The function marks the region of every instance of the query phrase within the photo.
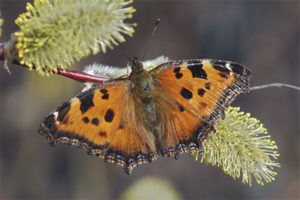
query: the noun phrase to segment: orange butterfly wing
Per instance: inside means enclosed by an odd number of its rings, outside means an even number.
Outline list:
[[[201,151],[201,146],[209,133],[213,132],[215,123],[224,116],[224,111],[235,97],[240,93],[248,91],[251,74],[247,68],[231,62],[212,60],[189,60],[185,61],[175,61],[163,64],[149,72],[152,82],[151,89],[152,93],[150,99],[154,102],[154,107],[141,103],[144,96],[139,96],[135,88],[142,86],[149,90],[149,80],[134,72],[128,79],[119,79],[107,82],[101,85],[95,86],[73,98],[59,107],[45,119],[40,128],[39,132],[47,137],[51,144],[66,143],[86,149],[88,153],[98,156],[109,162],[123,166],[126,172],[130,173],[138,164],[150,162],[156,159],[158,155],[179,157],[183,152]],[[138,78],[144,82],[134,82]]]
[[[133,100],[128,91],[130,81],[126,80],[112,81],[96,87],[84,92],[65,103],[47,117],[41,126],[39,132],[47,137],[50,144],[54,145],[57,143],[66,143],[86,149],[89,154],[93,154],[105,159],[105,161],[112,162],[117,164],[123,166],[126,172],[130,173],[135,166],[142,163],[150,162],[158,157],[155,146],[153,136],[144,129],[142,125],[137,123],[137,117],[135,112]]]
[[[214,130],[214,125],[219,120],[224,117],[224,111],[237,95],[244,92],[248,92],[249,85],[249,81],[251,74],[247,68],[235,63],[225,61],[213,60],[197,60],[175,61],[163,64],[154,69],[150,72],[154,77],[158,84],[155,97],[156,101],[156,106],[161,112],[162,135],[163,141],[161,152],[163,156],[175,156],[176,159],[180,153],[191,151],[201,151],[202,142],[206,139],[208,134]]]

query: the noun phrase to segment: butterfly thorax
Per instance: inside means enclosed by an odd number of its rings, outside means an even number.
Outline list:
[[[143,64],[139,62],[137,58],[135,57],[132,63],[132,71],[129,77],[130,80],[132,84],[132,86],[131,88],[134,93],[136,93],[137,96],[143,98],[148,98],[152,96],[153,81],[152,77],[147,71],[143,69]]]

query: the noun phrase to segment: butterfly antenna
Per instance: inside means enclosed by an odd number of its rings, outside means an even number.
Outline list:
[[[153,39],[156,33],[158,26],[160,22],[160,21],[159,17],[156,21],[152,31],[151,37],[150,37],[148,45],[146,49],[142,58],[143,61],[145,57],[151,46],[152,42]]]

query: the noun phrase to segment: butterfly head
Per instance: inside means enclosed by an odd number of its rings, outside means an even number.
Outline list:
[[[134,56],[131,67],[132,68],[132,72],[133,74],[137,74],[142,72],[144,71],[143,66],[143,65],[136,56],[135,58]]]

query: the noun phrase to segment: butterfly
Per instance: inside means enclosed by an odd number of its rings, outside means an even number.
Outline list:
[[[160,156],[167,157],[174,156],[177,160],[181,154],[188,152],[201,152],[203,144],[210,134],[215,132],[214,126],[220,119],[224,118],[224,111],[239,93],[249,93],[249,81],[252,75],[246,67],[236,63],[228,61],[205,59],[178,60],[165,62],[150,70],[145,70],[143,64],[135,57],[131,64],[131,73],[127,76],[109,80],[100,84],[95,84],[90,88],[64,103],[48,116],[40,126],[39,133],[46,136],[50,144],[65,143],[85,149],[87,153],[103,158],[105,162],[110,162],[123,167],[126,173],[130,174],[135,166],[153,161]]]

